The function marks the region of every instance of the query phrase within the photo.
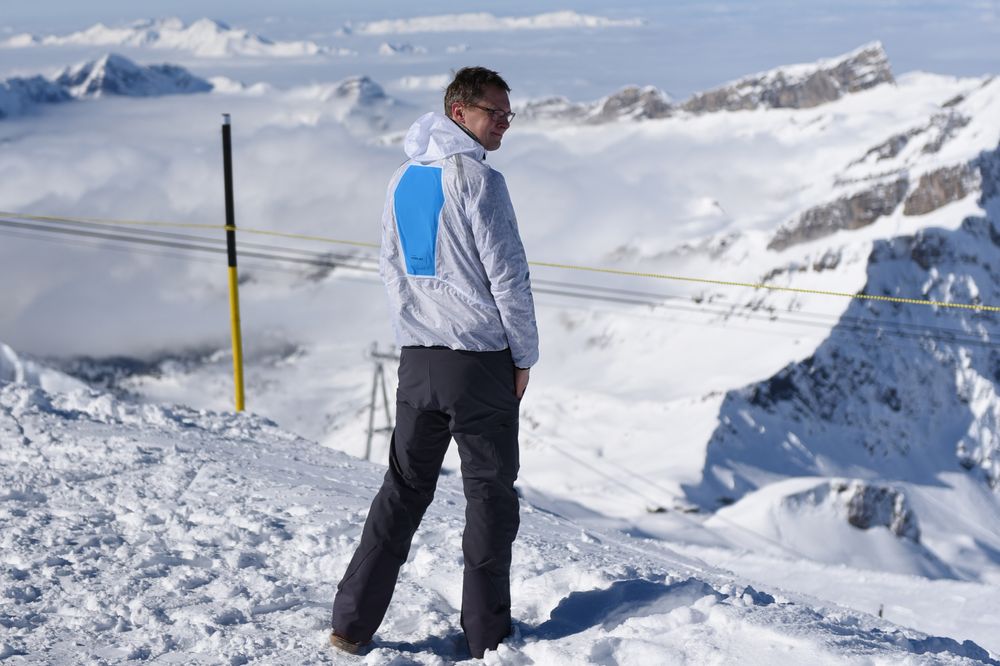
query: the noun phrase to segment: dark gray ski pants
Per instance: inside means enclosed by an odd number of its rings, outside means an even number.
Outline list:
[[[333,606],[332,625],[338,634],[353,641],[369,641],[384,618],[401,567],[406,561],[413,536],[433,496],[445,452],[453,436],[458,445],[466,504],[466,523],[463,537],[464,571],[461,623],[473,657],[481,657],[486,649],[493,649],[511,632],[510,585],[511,546],[519,526],[519,501],[513,486],[519,467],[518,444],[518,401],[514,393],[513,364],[509,350],[497,352],[468,352],[435,347],[409,347],[402,349],[397,396],[397,416],[390,449],[389,469],[369,511],[360,543],[338,587]]]

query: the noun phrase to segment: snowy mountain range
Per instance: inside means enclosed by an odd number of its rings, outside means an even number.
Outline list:
[[[722,88],[697,95],[680,105],[673,104],[667,95],[652,87],[629,86],[594,103],[574,103],[560,97],[530,101],[517,110],[527,120],[566,120],[596,124],[626,119],[639,120],[668,117],[680,111],[702,113],[752,108],[806,108],[834,100],[845,94],[893,81],[887,58],[880,44],[872,44],[840,57],[809,65],[786,67],[744,79]],[[143,67],[118,54],[109,54],[98,59],[68,68],[57,76],[52,85],[38,77],[32,79],[12,78],[0,83],[0,114],[17,115],[37,104],[65,101],[71,97],[98,96],[102,94],[144,96],[209,91],[213,84],[195,77],[179,66],[166,64]],[[379,55],[427,53],[425,48],[408,44],[383,43],[379,48]],[[148,34],[138,38],[132,30],[130,38],[143,45],[157,44]],[[382,122],[372,129],[384,129],[392,123]],[[240,89],[236,84],[223,84],[225,88]],[[134,26],[146,26],[148,22],[137,22]],[[177,20],[168,20],[166,24],[173,25]]]
[[[703,481],[688,493],[706,506],[745,495],[779,476],[857,475],[927,484],[941,472],[962,472],[994,489],[1000,486],[1000,446],[996,437],[1000,384],[995,348],[998,321],[995,312],[893,304],[854,300],[816,352],[765,380],[728,393],[720,410],[720,424],[709,441]],[[889,216],[908,224],[957,202],[975,197],[981,213],[963,218],[957,228],[924,227],[915,232],[873,241],[868,258],[863,293],[953,303],[993,305],[1000,303],[997,268],[1000,264],[1000,131],[994,119],[1000,110],[1000,85],[992,78],[945,102],[921,125],[886,138],[835,176],[832,190],[855,192],[805,210],[777,229],[767,248],[793,254],[798,243],[816,249],[818,239],[867,227]],[[782,280],[798,271],[836,271],[846,235],[824,250],[823,259],[810,265],[794,261],[765,275],[764,281]]]
[[[169,64],[139,65],[121,55],[107,54],[100,58],[66,68],[51,80],[38,76],[26,79],[15,77],[0,82],[0,118],[25,114],[38,105],[67,102],[76,99],[94,98],[110,95],[144,97],[205,92],[212,90],[212,83],[193,75],[182,67]]]
[[[234,56],[276,57],[281,58],[312,56],[320,54],[346,55],[350,51],[328,47],[322,47],[311,41],[274,41],[243,29],[231,27],[223,22],[203,18],[187,24],[177,18],[139,20],[123,26],[111,27],[98,23],[86,29],[64,35],[38,35],[23,33],[9,37],[0,43],[0,48],[10,49],[53,46],[104,46],[137,47],[186,51],[200,57],[215,58]]]
[[[721,111],[735,111],[762,108],[808,108],[836,100],[846,94],[858,92],[881,84],[894,82],[887,56],[881,43],[875,42],[845,55],[811,64],[782,67],[765,73],[747,77],[717,89],[693,96],[681,106],[685,110],[694,113]]]
[[[77,98],[98,97],[109,94],[136,97],[140,97],[207,92],[213,89],[209,82],[192,75],[182,67],[169,64],[141,66],[122,56],[115,54],[108,54],[99,59],[68,68],[57,76],[54,82],[68,90],[71,96]]]
[[[696,94],[681,104],[674,104],[666,94],[652,87],[627,86],[618,92],[592,103],[573,103],[561,97],[528,102],[520,110],[526,117],[601,123],[625,119],[649,119],[664,118],[682,112],[695,114],[770,108],[810,108],[839,99],[845,95],[894,81],[887,56],[881,44],[876,41],[841,56],[812,63],[788,66],[743,78],[716,89]]]

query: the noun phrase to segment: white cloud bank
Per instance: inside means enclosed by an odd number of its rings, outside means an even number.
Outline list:
[[[571,10],[566,10],[522,17],[499,17],[487,12],[452,14],[418,17],[403,19],[390,19],[365,23],[349,28],[350,32],[373,35],[431,32],[472,32],[585,28],[637,27],[644,23],[641,18],[615,19],[591,15],[580,14]]]

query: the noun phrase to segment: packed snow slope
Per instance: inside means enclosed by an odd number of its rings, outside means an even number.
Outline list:
[[[26,383],[2,381],[0,385],[0,579],[5,593],[0,598],[0,658],[9,663],[108,663],[247,664],[358,663],[356,658],[334,653],[326,645],[328,614],[335,582],[350,558],[370,498],[380,482],[382,469],[294,436],[259,417],[204,412],[176,406],[128,403],[89,389],[54,394]],[[525,502],[512,575],[516,633],[485,661],[496,664],[664,663],[961,664],[999,663],[974,642],[928,636],[861,614],[774,589],[756,589],[749,581],[673,553],[661,542],[584,528]],[[467,659],[458,621],[463,496],[456,478],[445,476],[404,567],[395,599],[366,664],[438,664]]]

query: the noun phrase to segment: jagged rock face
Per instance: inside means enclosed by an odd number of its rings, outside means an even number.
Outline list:
[[[877,145],[867,151],[864,156],[852,162],[849,166],[859,165],[871,160],[879,162],[896,158],[915,136],[917,136],[924,130],[918,129],[913,129],[906,132],[893,135],[884,142]]]
[[[651,87],[641,88],[634,86],[629,86],[606,98],[586,120],[590,123],[598,124],[626,118],[635,119],[651,119],[669,117],[673,112],[673,108],[666,96],[660,91]]]
[[[979,171],[970,165],[960,165],[944,168],[922,175],[917,186],[904,201],[903,214],[909,216],[926,214],[954,201],[960,200],[980,186]]]
[[[780,476],[857,476],[859,469],[877,478],[937,484],[940,472],[968,473],[1000,491],[1000,347],[993,338],[1000,334],[1000,314],[989,312],[854,300],[813,356],[789,365],[769,379],[728,393],[720,409],[719,424],[709,442],[701,482],[686,488],[689,500],[713,509],[721,497],[738,498]],[[913,236],[875,242],[870,258],[865,293],[950,302],[1000,304],[1000,220],[968,217],[957,231],[929,228]],[[984,204],[988,210],[996,209],[995,202]]]
[[[563,97],[555,97],[529,102],[518,110],[519,115],[530,119],[583,121],[589,124],[601,124],[627,119],[652,119],[669,117],[675,110],[669,99],[663,92],[653,87],[628,86],[605,98],[593,103],[573,103]]]
[[[928,129],[929,139],[922,149],[923,154],[936,154],[944,144],[955,136],[960,129],[968,125],[972,119],[953,111],[948,113],[936,114],[932,119]]]
[[[794,510],[803,505],[814,506],[829,505],[851,525],[862,530],[885,528],[897,537],[919,543],[920,533],[917,517],[902,491],[890,485],[856,479],[831,479],[804,491],[791,494],[782,498],[782,504]]]
[[[119,55],[110,54],[102,58],[67,70],[56,78],[55,83],[66,88],[76,97],[93,97],[108,94],[140,97],[182,93],[208,92],[213,86],[205,80],[195,77],[182,67],[167,64],[142,67]]]
[[[786,264],[772,268],[760,278],[759,283],[769,283],[779,276],[805,272],[810,270],[817,273],[829,270],[835,270],[840,264],[842,260],[842,249],[829,248],[817,255],[807,256],[801,261],[792,261]]]
[[[919,543],[920,532],[916,516],[908,504],[904,494],[897,489],[888,486],[870,485],[860,481],[835,483],[831,486],[846,503],[848,523],[860,529],[869,529],[880,526],[886,527],[898,537],[906,538]]]
[[[920,149],[920,154],[935,154],[964,127],[971,123],[971,118],[951,109],[949,112],[935,114],[925,126],[917,127],[895,135],[868,150],[862,157],[851,162],[847,169],[860,165],[871,164],[896,159],[914,139],[923,138],[923,144]]]
[[[873,223],[880,217],[894,212],[899,204],[903,203],[903,215],[910,216],[927,214],[980,190],[984,201],[994,198],[1000,189],[1000,146],[967,163],[943,167],[921,175],[915,187],[908,193],[910,183],[907,169],[900,169],[896,180],[888,183],[880,182],[866,190],[807,210],[778,229],[767,248],[780,251],[794,245],[828,236],[840,230],[858,229]],[[864,157],[853,162],[852,166],[870,158],[891,159],[916,135],[930,134],[920,153],[939,151],[942,142],[953,136],[956,130],[968,124],[969,119],[959,114],[936,115],[928,127],[898,135],[868,151]]]
[[[819,64],[814,69],[803,66],[778,69],[758,76],[748,77],[727,86],[696,95],[681,105],[683,110],[693,113],[706,113],[718,111],[735,111],[762,108],[809,108],[838,99],[846,94],[864,90],[880,84],[894,82],[886,53],[880,44],[873,44],[839,60]]]
[[[926,214],[977,191],[984,183],[982,171],[987,163],[982,156],[967,162],[920,173],[923,156],[936,154],[973,120],[953,107],[961,102],[961,98],[944,112],[934,114],[924,125],[897,134],[867,150],[863,156],[852,161],[836,179],[834,184],[856,187],[858,183],[873,182],[868,190],[811,208],[780,227],[769,244],[768,249],[781,250],[796,244],[824,237],[842,229],[856,229],[872,223],[882,216],[891,214],[899,203],[903,201],[903,214],[909,216]],[[908,194],[907,189],[915,179],[916,184]],[[886,183],[885,178],[894,178],[893,182]]]
[[[573,103],[562,96],[529,102],[517,110],[526,119],[573,121],[600,124],[625,119],[640,120],[670,117],[680,110],[695,114],[763,108],[809,108],[838,99],[844,95],[894,81],[885,51],[880,44],[873,44],[840,58],[811,65],[803,65],[781,68],[759,75],[745,78],[731,85],[696,95],[681,105],[674,105],[662,91],[652,87],[629,86],[597,102],[587,103]]]
[[[781,250],[796,244],[810,241],[830,235],[840,230],[853,230],[869,225],[882,216],[892,213],[905,197],[908,187],[908,179],[903,178],[887,183],[881,183],[859,193],[807,210],[796,219],[780,228],[768,245],[768,249]]]

